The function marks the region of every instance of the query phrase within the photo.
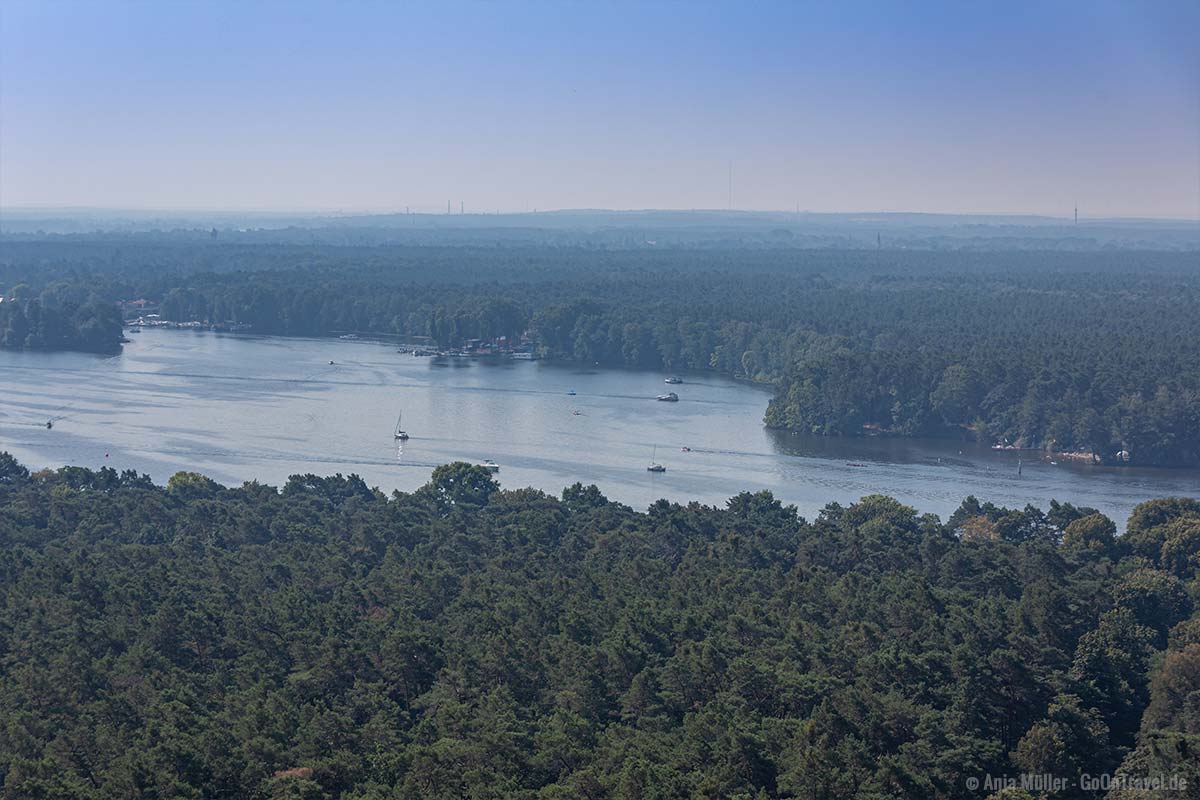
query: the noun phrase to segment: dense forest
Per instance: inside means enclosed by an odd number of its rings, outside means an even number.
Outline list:
[[[670,370],[709,370],[778,386],[764,419],[768,425],[830,435],[875,434],[949,436],[1058,452],[1091,453],[1103,461],[1169,465],[1200,465],[1200,271],[1193,252],[978,252],[799,250],[758,248],[442,247],[366,247],[71,241],[9,242],[0,269],[0,288],[19,285],[44,316],[60,296],[152,300],[168,320],[247,326],[257,333],[320,336],[347,332],[429,337],[441,347],[455,347],[470,339],[525,338],[544,356],[590,363]],[[12,314],[0,324],[3,346],[72,346],[70,337],[33,338]]]
[[[77,350],[97,352],[110,352],[119,349],[123,327],[122,316],[110,300],[100,299],[87,286],[59,282],[34,296],[25,285],[15,286],[10,293],[0,299],[0,347],[10,349],[63,350]]]
[[[462,463],[439,467],[421,490],[384,496],[355,477],[295,475],[280,489],[255,483],[227,489],[196,473],[178,473],[164,488],[137,474],[68,467],[34,474],[0,453],[0,785],[5,798],[531,798],[980,798],[988,793],[971,782],[1033,772],[1070,780],[1054,797],[1097,797],[1078,783],[1080,773],[1124,775],[1124,781],[1184,780],[1190,797],[1200,783],[1200,501],[1170,498],[1141,504],[1120,537],[1113,522],[1087,508],[1003,509],[969,498],[946,523],[876,495],[805,521],[766,492],[734,496],[724,508],[658,502],[643,513],[606,500],[595,487],[571,486],[558,498],[533,490],[500,491],[486,471]],[[1152,796],[1123,789],[1110,798]]]

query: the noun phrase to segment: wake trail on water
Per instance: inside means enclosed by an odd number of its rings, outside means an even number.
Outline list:
[[[114,445],[114,452],[152,456],[168,456],[183,460],[202,458],[219,459],[226,463],[288,462],[297,464],[369,466],[433,469],[445,462],[425,462],[401,460],[394,458],[364,458],[360,456],[316,455],[305,455],[285,453],[253,452],[183,448],[142,445]],[[21,447],[78,451],[78,441],[66,441],[55,443],[48,443],[43,440],[10,440],[8,444]]]
[[[379,372],[373,381],[345,379],[335,380],[318,377],[323,373],[331,371],[337,374],[343,371],[338,364],[327,370],[318,368],[300,377],[245,376],[196,372],[125,369],[121,375],[177,378],[236,383],[329,386],[386,387],[416,389],[440,388],[452,393],[506,394],[522,396],[550,396],[561,395],[585,404],[587,398],[608,400],[657,401],[655,396],[647,394],[604,393],[568,395],[563,391],[487,386],[459,386],[418,382],[407,380],[396,380]],[[25,370],[51,372],[64,375],[94,373],[97,367],[67,368],[14,365],[3,365],[0,370],[20,371]],[[681,401],[691,405],[736,407],[745,407],[744,403],[698,398],[686,398]],[[346,362],[351,366],[357,362]]]

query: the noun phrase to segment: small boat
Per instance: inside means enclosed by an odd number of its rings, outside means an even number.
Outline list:
[[[328,364],[330,365],[334,365],[335,364],[334,360],[329,360]]]
[[[666,402],[678,402],[679,398],[675,392],[668,392],[668,393],[659,395],[655,398],[659,401]]]
[[[477,465],[491,473],[498,473],[500,469],[499,464],[489,459],[481,462]]]
[[[45,428],[48,429],[52,429],[53,427],[53,422],[54,421],[50,420],[45,423]]]
[[[398,417],[395,428],[394,435],[394,440],[409,440],[409,435],[401,428],[402,413]]]
[[[682,448],[681,446],[681,452],[691,452],[692,450],[691,448],[687,446],[683,446]]]
[[[574,396],[577,394],[575,390],[574,389],[570,389],[565,393],[569,396]]]
[[[864,463],[856,462],[847,462],[847,466],[859,468],[868,466]]]
[[[665,466],[655,461],[656,449],[655,445],[652,450],[652,456],[650,464],[647,467],[647,472],[662,473],[666,471]]]
[[[576,409],[576,410],[571,411],[574,416],[578,416],[583,415],[581,411]]]
[[[675,385],[683,383],[682,379],[674,376],[666,377],[663,383]]]

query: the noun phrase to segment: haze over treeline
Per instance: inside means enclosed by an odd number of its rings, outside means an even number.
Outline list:
[[[706,210],[647,210],[625,211],[586,209],[510,214],[478,213],[440,213],[357,214],[277,212],[18,208],[0,211],[0,236],[9,242],[68,238],[75,241],[141,241],[264,244],[384,245],[391,244],[511,244],[594,245],[617,248],[691,246],[847,249],[1058,250],[1132,249],[1137,250],[1200,250],[1200,222],[1183,220],[1072,218],[1031,215],[968,215],[862,212],[851,214]]]

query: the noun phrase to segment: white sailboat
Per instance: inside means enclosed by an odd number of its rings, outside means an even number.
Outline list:
[[[403,430],[401,425],[402,419],[402,411],[397,420],[393,439],[402,441],[409,439],[409,435]]]
[[[652,458],[650,463],[647,467],[647,471],[651,472],[660,473],[665,472],[666,470],[665,466],[655,461],[656,451],[656,444],[652,449]]]

